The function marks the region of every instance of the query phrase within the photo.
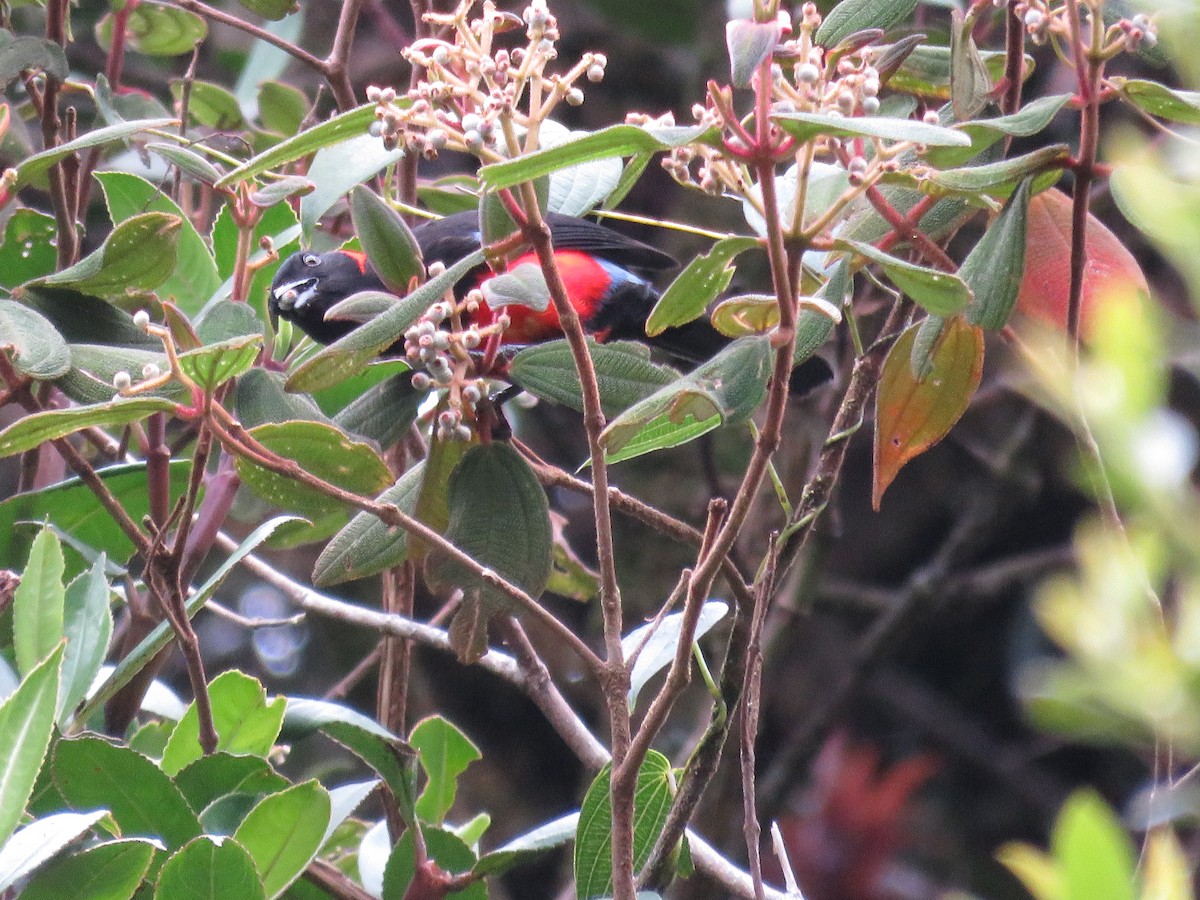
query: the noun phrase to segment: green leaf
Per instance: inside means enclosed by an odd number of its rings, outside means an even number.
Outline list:
[[[237,841],[227,837],[220,840],[204,835],[189,842],[168,859],[160,871],[154,895],[157,900],[265,900],[265,893],[252,857]]]
[[[110,591],[105,569],[108,558],[101,552],[89,572],[80,575],[67,587],[64,608],[63,634],[67,639],[63,662],[57,717],[61,727],[67,723],[76,707],[81,703],[105,660],[113,631],[113,619],[110,607]]]
[[[350,210],[355,231],[372,267],[389,288],[399,294],[405,293],[414,279],[420,280],[425,274],[420,248],[415,238],[401,216],[375,192],[359,184],[350,191]]]
[[[509,444],[496,442],[470,447],[451,474],[448,487],[449,520],[444,536],[482,565],[490,569],[536,598],[544,589],[551,570],[552,535],[545,492],[528,464]],[[430,564],[427,577],[434,584],[478,591],[487,615],[510,608],[511,600],[464,567],[443,557]]]
[[[0,704],[0,849],[0,860],[3,860],[9,839],[21,819],[31,795],[48,748],[54,722],[63,650],[60,646],[27,674],[15,691]],[[4,870],[0,866],[0,882]]]
[[[929,358],[930,370],[923,378],[914,375],[910,361],[920,324],[906,330],[894,344],[885,361],[876,400],[873,506],[877,511],[884,492],[904,465],[942,439],[966,409],[979,384],[982,372],[984,349],[982,330],[955,316],[947,322],[939,341]]]
[[[932,314],[947,317],[966,309],[973,299],[971,290],[957,275],[911,263],[888,254],[867,243],[848,241],[847,245],[857,253],[880,265],[889,279],[908,297]]]
[[[319,731],[345,747],[364,761],[384,779],[398,802],[401,815],[406,823],[413,823],[416,793],[415,753],[406,743],[373,720],[349,708],[327,701],[289,697],[284,717],[283,738],[289,741]]]
[[[907,19],[915,11],[917,0],[841,0],[825,18],[815,34],[815,42],[825,47],[833,47],[854,33],[869,29],[887,30]]]
[[[951,103],[955,118],[960,121],[965,121],[977,114],[987,105],[992,86],[989,73],[973,37],[974,17],[968,23],[960,10],[951,11]]]
[[[99,172],[94,176],[103,188],[111,218],[117,224],[144,212],[159,212],[179,217],[181,222],[174,272],[157,288],[161,297],[173,299],[186,314],[195,315],[220,286],[221,280],[211,253],[204,240],[191,222],[171,199],[154,185],[139,176],[121,172]]]
[[[422,825],[421,829],[428,857],[442,870],[455,874],[471,871],[477,861],[475,855],[462,839],[451,832],[429,825]],[[406,897],[415,872],[415,860],[412,834],[408,830],[395,846],[388,859],[384,874],[382,900],[402,900]],[[486,885],[481,882],[474,882],[464,889],[445,894],[449,898],[460,900],[487,900],[488,895]]]
[[[60,531],[71,535],[80,542],[106,554],[114,561],[125,562],[133,553],[133,546],[89,488],[76,477],[44,489],[15,495],[0,503],[0,533],[13,536],[18,522],[40,522],[48,518]],[[149,512],[144,463],[113,465],[97,471],[98,476],[136,522]],[[172,504],[183,493],[191,467],[190,460],[175,460],[170,465],[170,491]],[[18,568],[28,542],[11,538],[6,542],[0,542],[0,561],[8,568]]]
[[[1061,143],[1037,149],[1024,155],[1003,160],[996,163],[939,171],[929,171],[926,182],[937,188],[946,191],[970,194],[1006,192],[1028,176],[1039,176],[1039,184],[1043,177],[1048,184],[1041,184],[1043,188],[1054,183],[1063,169],[1068,165],[1070,158],[1069,148]]]
[[[66,591],[62,581],[65,566],[61,544],[51,528],[43,527],[34,540],[27,563],[13,597],[13,642],[19,673],[28,675],[63,639],[64,604]]]
[[[1092,791],[1080,790],[1069,797],[1054,827],[1051,843],[1063,877],[1066,900],[1134,900],[1135,856],[1130,838],[1118,819],[1100,797]]]
[[[203,344],[211,344],[246,336],[262,336],[263,324],[250,304],[223,300],[208,303],[194,322],[196,333]]]
[[[251,193],[249,199],[255,205],[261,208],[269,208],[277,204],[306,195],[314,190],[315,186],[312,181],[303,176],[286,176],[270,182],[265,186]]]
[[[27,35],[13,36],[9,31],[1,31],[0,36],[0,87],[6,86],[26,69],[40,69],[52,77],[60,81],[68,77],[69,65],[63,48],[57,43],[43,38]]]
[[[38,380],[51,380],[61,376],[69,370],[71,361],[70,352],[64,340],[50,322],[36,311],[10,300],[0,300],[0,352],[4,352],[5,348],[12,348],[11,360],[18,372]]]
[[[962,165],[1004,137],[1029,137],[1044,130],[1071,99],[1069,93],[1038,98],[1027,104],[1015,114],[988,119],[980,119],[962,122],[954,127],[970,135],[971,145],[967,148],[952,148],[944,147],[930,148],[925,157],[934,166],[944,169]]]
[[[317,151],[306,175],[316,186],[315,190],[300,200],[300,221],[306,238],[310,237],[320,218],[348,191],[399,160],[404,155],[402,147],[391,150],[385,148],[381,139],[363,132]]]
[[[588,348],[597,376],[602,407],[607,416],[616,415],[679,377],[673,369],[651,362],[644,346],[628,342],[597,344],[589,339]],[[572,352],[564,338],[525,348],[517,353],[510,366],[509,376],[516,385],[542,399],[582,411],[582,396]]]
[[[951,52],[949,46],[940,46],[923,43],[910,51],[898,69],[888,81],[889,88],[929,99],[946,101],[950,99],[951,63]],[[1004,76],[1005,65],[1005,53],[1001,51],[982,51],[980,55],[993,82]],[[1023,75],[1027,80],[1035,69],[1036,60],[1027,54],[1024,59]]]
[[[384,349],[396,342],[412,323],[468,273],[485,261],[482,249],[451,266],[441,275],[430,279],[386,312],[343,337],[308,360],[292,372],[287,383],[287,388],[294,391],[313,392],[330,386],[361,370],[366,363]]]
[[[1032,179],[1025,179],[1013,194],[1004,208],[962,264],[958,274],[975,296],[965,314],[971,324],[987,329],[1001,329],[1007,322],[1019,295],[1025,266],[1026,230]]]
[[[540,265],[536,263],[521,263],[503,273],[490,278],[482,284],[482,290],[486,303],[493,309],[500,309],[512,305],[524,307],[540,313],[548,310],[551,300],[550,292]]]
[[[222,796],[235,793],[252,794],[276,793],[288,787],[289,782],[272,769],[268,761],[258,756],[235,755],[219,751],[194,760],[174,775],[174,780],[192,809],[204,809]]]
[[[246,124],[241,108],[235,95],[220,85],[200,80],[192,80],[188,101],[188,114],[190,119],[202,126],[216,130],[227,131],[244,128]],[[185,85],[184,79],[172,79],[170,85],[171,93],[177,105],[181,103]]]
[[[15,883],[29,875],[82,835],[108,814],[104,809],[83,813],[61,813],[38,819],[15,833],[10,840],[0,846],[0,891],[5,891]]]
[[[255,863],[268,899],[278,897],[304,870],[315,857],[320,847],[330,816],[330,796],[316,780],[310,780],[278,793],[265,797],[250,811],[234,834],[234,839],[246,849]]]
[[[619,158],[610,158],[568,167],[551,173],[549,177],[549,191],[547,199],[547,210],[565,215],[581,216],[593,209],[597,204],[611,197],[620,184],[623,168]],[[539,137],[542,147],[551,147],[587,133],[572,131],[552,121],[543,122]]]
[[[351,815],[382,783],[378,778],[344,785],[330,789],[331,811],[330,819],[321,843],[328,850],[327,845]]]
[[[1142,111],[1156,117],[1186,124],[1200,124],[1200,93],[1169,88],[1157,82],[1145,80],[1116,77],[1109,80],[1118,89],[1121,97]]]
[[[148,142],[145,149],[162,157],[165,161],[181,170],[200,183],[211,186],[221,177],[221,171],[200,154],[174,144],[162,142]]]
[[[147,0],[143,0],[130,11],[125,28],[125,38],[129,48],[143,54],[153,56],[177,56],[191,52],[195,46],[206,38],[208,29],[205,20],[195,13],[173,6]],[[114,13],[108,13],[98,23],[95,30],[97,43],[107,51],[111,47],[114,27]]]
[[[612,862],[611,839],[612,811],[610,791],[611,767],[606,765],[589,787],[581,806],[575,844],[574,863],[577,897],[582,900],[612,896]],[[639,870],[645,862],[665,822],[674,794],[670,761],[659,752],[650,749],[638,772],[634,800],[634,870]]]
[[[20,301],[46,318],[69,344],[87,344],[108,345],[119,348],[129,347],[155,351],[162,355],[162,344],[159,338],[148,334],[135,324],[130,314],[97,297],[87,295],[68,289],[35,289],[22,286]]]
[[[152,212],[135,216],[117,224],[100,249],[68,268],[33,282],[32,286],[62,286],[103,297],[120,297],[131,291],[150,291],[162,285],[175,270],[182,220],[179,216],[166,213]]]
[[[280,143],[253,158],[225,175],[215,186],[223,188],[254,178],[268,171],[309,155],[324,147],[332,146],[351,136],[365,133],[374,119],[375,104],[367,104],[338,115],[318,125]]]
[[[262,346],[262,336],[257,334],[233,338],[180,354],[179,361],[181,369],[206,392],[210,393],[225,382],[246,372],[254,365]]]
[[[678,445],[720,425],[745,420],[762,401],[770,372],[772,351],[767,337],[750,337],[735,341],[707,362],[631,407],[608,424],[601,436],[608,460],[629,459],[628,446],[635,443],[640,453]]]
[[[169,118],[157,118],[131,121],[92,130],[76,139],[41,152],[26,159],[16,167],[17,181],[14,188],[20,188],[42,178],[54,164],[78,151],[125,139],[143,131],[168,128],[178,124],[176,120]]]
[[[333,418],[336,425],[343,430],[375,441],[383,448],[389,448],[405,434],[416,419],[421,405],[428,394],[427,390],[418,390],[412,386],[412,372],[406,372],[387,379],[369,388],[352,401]]]
[[[622,638],[622,648],[627,659],[637,650],[638,654],[630,675],[631,686],[628,695],[628,705],[632,713],[642,689],[652,677],[672,663],[681,632],[683,621],[683,613],[674,613],[665,617],[659,622],[652,622],[637,628]],[[696,627],[694,641],[698,640],[726,616],[729,604],[716,600],[709,600],[702,607]]]
[[[60,900],[65,897],[85,897],[89,900],[131,900],[148,871],[155,854],[154,845],[147,840],[129,839],[105,842],[53,860],[37,872],[21,893],[22,900]]]
[[[110,427],[123,425],[142,420],[154,413],[175,410],[175,404],[169,400],[153,397],[129,397],[93,405],[50,410],[27,415],[0,432],[0,457],[21,453],[38,446],[45,442],[66,436],[86,427]]]
[[[781,29],[778,21],[761,22],[745,19],[731,19],[726,25],[726,42],[730,65],[732,85],[737,88],[751,88],[752,78],[763,62],[771,58],[779,44]]]
[[[265,126],[270,130],[290,137],[297,133],[310,108],[309,100],[305,93],[298,88],[282,82],[274,81],[265,81],[259,88],[258,100],[259,116]]]
[[[15,210],[5,226],[4,241],[0,248],[0,286],[8,289],[53,272],[57,261],[56,241],[57,230],[54,218],[32,209],[23,208]],[[7,332],[7,328],[0,328],[0,332]]]
[[[200,823],[179,790],[162,770],[147,758],[126,747],[116,746],[95,736],[58,741],[54,756],[52,770],[55,785],[70,806],[77,810],[107,807],[123,833],[159,837],[170,847],[177,848],[201,833]]]
[[[710,142],[716,139],[716,129],[705,127],[614,125],[508,161],[486,165],[479,170],[479,176],[483,183],[493,190],[511,186],[550,174],[564,168],[597,160],[665,150],[699,141]]]
[[[280,373],[257,367],[249,370],[238,380],[235,391],[235,405],[239,421],[247,428],[252,429],[261,424],[291,421],[312,421],[330,423],[328,418],[309,396],[302,394],[287,393],[284,389],[283,377]],[[343,424],[343,430],[354,431]]]
[[[249,433],[252,437],[273,452],[296,463],[311,474],[346,490],[365,496],[375,496],[393,482],[385,463],[370,446],[352,440],[335,427],[317,422],[285,422],[258,426]],[[344,504],[292,479],[258,466],[244,456],[236,459],[238,473],[249,489],[261,499],[278,507],[295,511],[316,518],[344,510]]]
[[[708,305],[727,289],[735,270],[732,262],[740,253],[760,245],[756,238],[733,237],[717,241],[707,254],[695,257],[664,292],[649,315],[645,328],[647,335],[654,336],[662,333],[666,328],[685,324],[703,315]]]
[[[258,680],[237,670],[227,670],[212,680],[207,688],[212,706],[213,724],[218,736],[217,750],[237,755],[268,756],[281,728],[286,701],[281,695],[268,702],[264,688]],[[199,741],[199,720],[196,706],[193,701],[173,731],[163,754],[160,768],[169,775],[174,775],[204,754]]]
[[[455,726],[440,716],[431,716],[418,723],[411,732],[408,743],[418,751],[420,764],[426,775],[427,783],[416,803],[417,817],[424,823],[441,825],[454,803],[458,778],[471,763],[482,758],[478,748]]]
[[[931,146],[970,147],[970,137],[960,131],[911,119],[888,118],[881,116],[859,117],[845,117],[822,113],[789,112],[772,114],[772,121],[798,141],[807,142],[819,136],[827,136],[847,138],[868,137],[891,141],[916,143]]]
[[[182,383],[174,380],[169,381],[152,391],[118,399],[114,396],[114,379],[118,372],[139,373],[150,363],[164,371],[169,364],[165,353],[141,349],[89,344],[74,344],[69,346],[72,363],[71,369],[54,383],[69,398],[91,410],[130,400],[191,401]],[[167,411],[173,411],[174,404]]]
[[[545,852],[562,846],[574,839],[578,827],[579,813],[573,813],[544,824],[483,855],[473,869],[474,873],[481,876],[490,876],[504,873],[517,866],[531,861]]]
[[[408,533],[402,528],[390,528],[377,517],[369,513],[360,512],[326,544],[315,564],[312,577],[314,585],[325,587],[360,578],[365,578],[401,564],[408,558]],[[421,488],[425,466],[422,461],[405,472],[396,483],[376,498],[380,502],[393,504],[409,515],[414,515]]]
[[[104,683],[90,697],[78,716],[79,721],[86,721],[89,716],[124,686],[173,640],[174,634],[169,622],[161,622],[131,651],[124,657]],[[282,516],[267,521],[254,530],[238,547],[236,551],[223,561],[204,584],[188,597],[186,610],[189,617],[194,616],[212,597],[233,568],[244,558],[270,537],[272,533],[282,525],[294,520],[290,517]]]
[[[262,17],[271,20],[279,20],[296,11],[299,6],[297,0],[238,0],[242,6]]]

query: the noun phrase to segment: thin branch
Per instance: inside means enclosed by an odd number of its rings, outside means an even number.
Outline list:
[[[420,644],[454,655],[447,631],[391,614],[350,604],[322,594],[294,581],[251,553],[240,562],[258,577],[277,588],[288,598],[308,612],[370,629],[382,634],[390,634],[411,639]],[[750,876],[738,868],[698,834],[690,829],[687,833],[691,853],[697,868],[738,898],[753,900],[754,892]],[[525,691],[542,708],[537,695],[541,691],[559,693],[552,680],[536,678],[531,686],[529,679],[531,670],[512,656],[497,650],[488,650],[476,665]],[[573,714],[558,716],[550,720],[573,751],[580,747],[579,759],[595,772],[610,758],[583,721]],[[222,533],[217,539],[218,545],[230,552],[237,548],[238,541]],[[783,893],[767,887],[766,900],[789,900]],[[564,709],[571,709],[560,695],[549,700]],[[517,653],[523,654],[518,638]]]
[[[181,8],[198,14],[213,21],[238,29],[285,52],[300,62],[322,75],[326,75],[327,69],[326,62],[293,43],[267,30],[197,0],[173,0],[174,4]]]

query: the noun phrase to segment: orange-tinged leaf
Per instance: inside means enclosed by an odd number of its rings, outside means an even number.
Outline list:
[[[980,382],[984,353],[983,331],[959,316],[946,322],[939,342],[929,358],[930,368],[925,378],[919,379],[913,374],[910,359],[919,324],[908,328],[896,342],[885,361],[877,395],[874,461],[873,507],[877,512],[884,492],[904,465],[942,439],[965,411]]]
[[[1016,309],[1028,318],[1061,331],[1066,331],[1070,280],[1072,199],[1057,188],[1036,195],[1029,201],[1025,270]],[[1109,229],[1094,217],[1089,216],[1087,238],[1087,260],[1084,277],[1080,321],[1082,335],[1086,338],[1090,333],[1095,310],[1106,296],[1116,296],[1139,292],[1148,295],[1149,291],[1145,276],[1133,256]]]

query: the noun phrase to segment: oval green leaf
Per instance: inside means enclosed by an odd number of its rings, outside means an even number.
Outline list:
[[[313,585],[325,587],[373,575],[403,563],[408,555],[408,534],[404,529],[391,529],[375,516],[361,511],[353,517],[347,526],[329,541],[317,559],[313,572]],[[420,494],[425,467],[423,462],[406,471],[395,484],[376,498],[380,502],[394,504],[405,513],[414,514]]]
[[[205,835],[188,843],[168,859],[161,869],[155,891],[155,900],[265,900],[265,893],[252,857],[237,841],[227,837],[218,841],[212,837]]]
[[[375,192],[359,184],[350,191],[350,209],[355,231],[372,267],[388,287],[400,295],[406,293],[415,279],[420,279],[425,275],[421,252],[415,238],[401,216]]]
[[[932,314],[946,317],[954,315],[967,308],[973,298],[970,288],[955,274],[914,264],[890,255],[865,242],[848,241],[844,243],[857,253],[880,265],[889,279],[908,297]]]
[[[0,353],[10,347],[12,351],[12,364],[21,373],[37,380],[51,380],[64,374],[69,370],[71,362],[70,352],[64,339],[47,319],[34,310],[9,300],[0,300]]]
[[[335,427],[317,422],[284,422],[258,426],[250,431],[251,436],[278,455],[294,461],[305,470],[317,477],[360,495],[374,497],[393,482],[385,463],[370,446],[352,440]],[[257,466],[247,458],[239,457],[236,464],[240,476],[254,494],[272,505],[317,517],[342,508],[342,502],[326,496],[292,479]]]
[[[116,746],[95,736],[59,741],[54,756],[52,771],[55,785],[70,806],[78,810],[105,808],[110,810],[122,833],[158,837],[170,847],[177,848],[201,834],[200,823],[179,790],[162,770],[147,758],[126,747]],[[136,792],[129,789],[130,785],[137,785]]]
[[[315,857],[322,843],[331,812],[330,796],[316,780],[310,780],[278,793],[267,796],[250,811],[235,832],[234,839],[245,848],[255,863],[268,900],[279,896],[304,870]]]

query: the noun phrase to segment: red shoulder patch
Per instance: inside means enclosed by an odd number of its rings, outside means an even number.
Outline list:
[[[368,261],[365,253],[360,251],[344,250],[338,252],[353,259],[356,263],[361,273],[365,274],[367,270]]]

